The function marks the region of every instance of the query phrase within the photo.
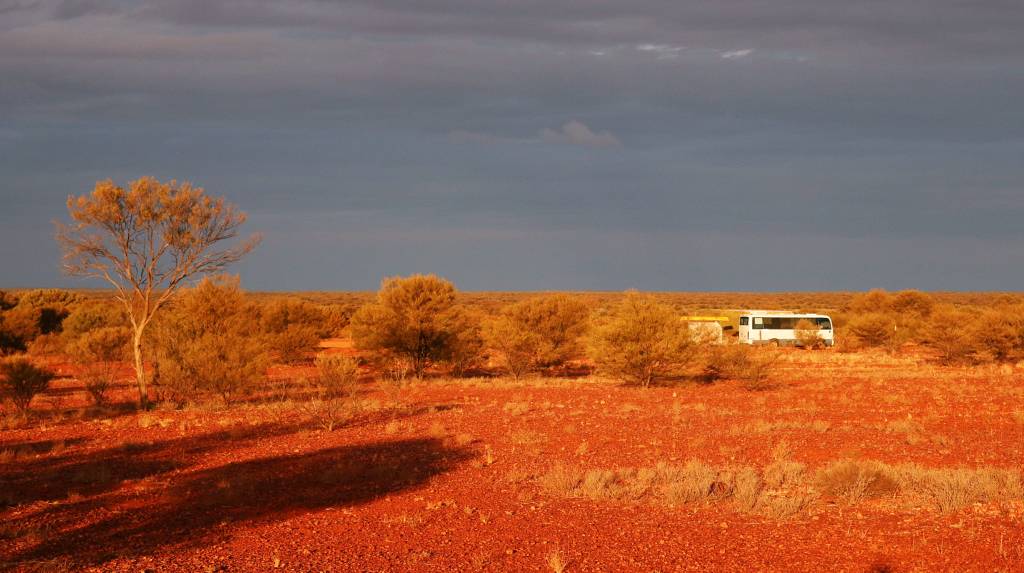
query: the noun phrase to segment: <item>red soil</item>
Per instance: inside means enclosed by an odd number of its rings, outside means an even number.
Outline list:
[[[333,433],[320,430],[293,404],[245,404],[229,408],[139,413],[129,410],[104,418],[71,419],[0,432],[0,451],[16,452],[0,463],[0,567],[115,571],[551,571],[547,557],[558,551],[571,571],[1024,571],[1024,524],[1021,503],[977,504],[947,515],[929,507],[875,500],[849,506],[823,499],[807,511],[785,520],[738,512],[728,504],[697,504],[673,507],[645,502],[572,500],[544,492],[534,479],[559,461],[587,469],[651,466],[696,458],[715,465],[765,465],[773,445],[784,438],[796,459],[814,469],[829,461],[850,457],[937,467],[1021,468],[1024,458],[1024,390],[1019,371],[943,369],[880,357],[791,351],[772,390],[750,393],[733,382],[638,389],[599,380],[535,381],[521,387],[504,382],[425,381],[405,391],[403,413],[396,416],[368,383],[369,412]],[[74,390],[74,382],[64,381],[53,394]]]

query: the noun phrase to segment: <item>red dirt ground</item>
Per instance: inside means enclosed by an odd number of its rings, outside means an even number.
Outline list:
[[[552,571],[548,558],[555,551],[569,563],[567,571],[1024,571],[1024,508],[1020,503],[976,504],[951,514],[890,499],[849,506],[825,499],[788,520],[737,511],[729,504],[656,505],[649,502],[603,501],[558,497],[544,491],[535,480],[559,461],[586,469],[652,466],[698,459],[717,466],[767,464],[772,447],[782,439],[811,470],[827,462],[850,457],[939,468],[984,466],[1019,470],[1024,462],[1024,385],[1020,369],[942,369],[912,358],[787,351],[773,389],[751,393],[735,382],[640,389],[597,379],[533,380],[519,386],[504,380],[427,380],[404,390],[400,414],[367,382],[366,413],[332,433],[321,430],[291,401],[139,413],[128,409],[102,417],[67,416],[0,433],[0,517],[0,565],[16,570],[191,571]],[[63,394],[65,408],[79,400],[77,384],[68,378],[36,404],[38,409]]]

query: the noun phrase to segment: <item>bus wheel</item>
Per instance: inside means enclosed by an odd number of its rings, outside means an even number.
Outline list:
[[[773,339],[770,341],[770,345],[776,348],[780,347],[780,343],[778,339]]]

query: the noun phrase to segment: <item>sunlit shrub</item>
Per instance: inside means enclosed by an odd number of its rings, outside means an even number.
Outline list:
[[[27,412],[33,398],[46,390],[54,377],[54,373],[44,368],[36,366],[32,361],[24,357],[15,356],[0,360],[0,377],[2,381],[4,393],[12,402],[20,413]]]
[[[657,379],[679,371],[695,357],[695,348],[686,325],[672,307],[656,302],[653,298],[629,292],[626,297],[612,309],[606,319],[592,329],[589,344],[589,356],[603,373],[646,387]]]
[[[155,328],[157,346],[158,386],[165,399],[181,404],[197,400],[204,396],[217,395],[226,401],[250,393],[263,381],[270,354],[260,333],[256,310],[247,302],[236,278],[221,278],[205,279],[195,288],[182,293]]]
[[[448,360],[459,343],[464,330],[473,326],[465,316],[465,310],[456,303],[457,291],[451,282],[433,275],[414,275],[409,277],[392,277],[384,280],[376,301],[359,309],[351,319],[351,334],[356,348],[373,352],[379,356],[396,355],[409,359],[414,376],[421,377],[428,365]]]

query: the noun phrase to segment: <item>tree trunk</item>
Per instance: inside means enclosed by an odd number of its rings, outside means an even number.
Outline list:
[[[134,360],[137,382],[139,393],[139,403],[141,408],[144,409],[148,406],[148,394],[142,350],[142,331],[140,329],[135,332],[133,339],[133,348]]]

